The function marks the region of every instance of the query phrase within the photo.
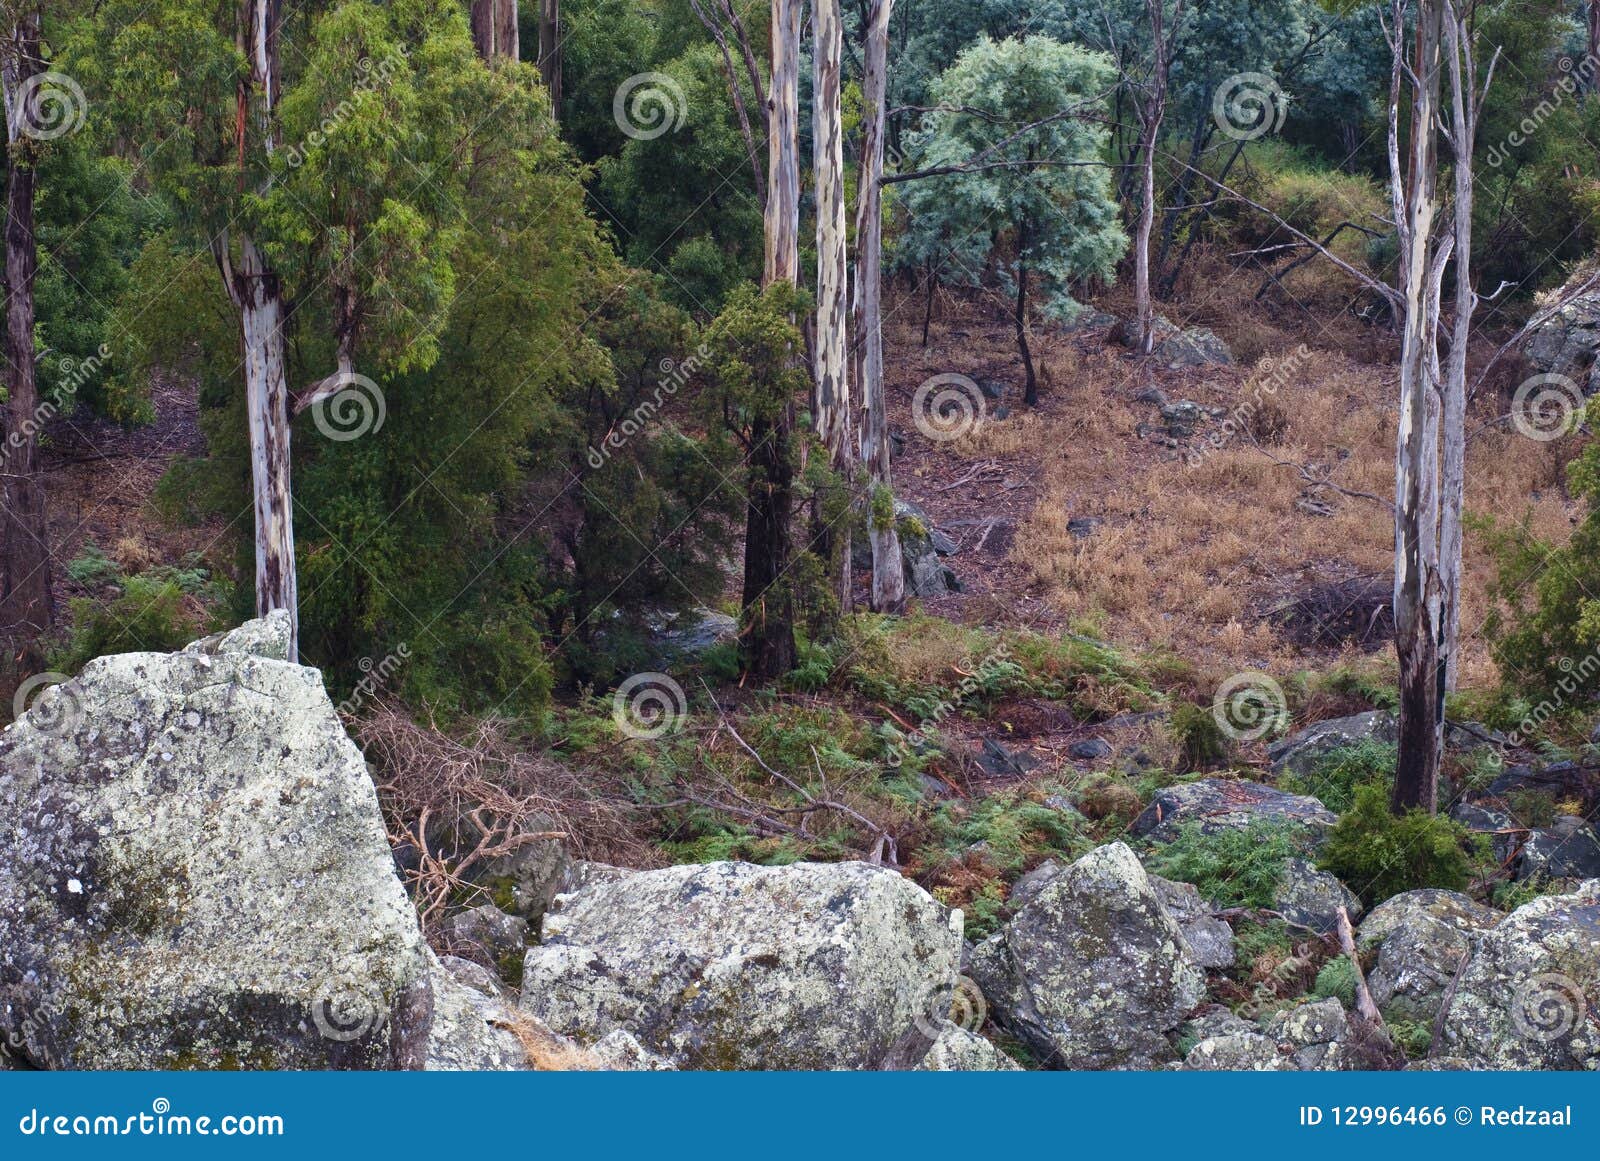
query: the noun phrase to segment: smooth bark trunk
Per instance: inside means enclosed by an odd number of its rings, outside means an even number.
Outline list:
[[[538,42],[538,69],[551,101],[552,113],[558,120],[562,98],[562,70],[560,0],[539,0]],[[514,2],[510,5],[514,15],[517,7]]]
[[[486,61],[504,58],[512,60],[519,60],[518,0],[472,0],[469,13],[472,36],[479,55]]]
[[[865,38],[863,61],[863,119],[856,229],[855,304],[853,323],[856,377],[864,408],[859,452],[874,489],[868,507],[868,525],[872,554],[871,609],[880,612],[900,613],[905,600],[903,562],[894,516],[881,323],[882,194],[880,182],[883,170],[888,34],[893,0],[869,0],[863,18]],[[882,519],[885,501],[888,506],[887,519]]]
[[[817,330],[813,398],[813,410],[818,434],[829,451],[831,465],[838,471],[848,474],[853,460],[851,391],[846,365],[847,337],[847,244],[844,187],[841,96],[842,29],[838,0],[815,0],[813,61],[814,171],[817,211]]]
[[[800,52],[800,0],[771,0],[771,84],[768,102],[768,195],[764,218],[765,260],[763,286],[779,281],[797,284],[799,275],[798,244],[799,198],[798,127],[798,83]]]

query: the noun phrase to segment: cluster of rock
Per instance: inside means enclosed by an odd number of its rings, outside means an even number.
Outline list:
[[[0,741],[0,1028],[8,1066],[44,1068],[245,1068],[1012,1069],[1018,1064],[982,1032],[997,1027],[1045,1068],[1370,1068],[1380,1059],[1336,999],[1250,1021],[1208,1005],[1209,975],[1235,964],[1233,930],[1196,888],[1149,873],[1129,845],[1111,842],[1066,865],[1048,862],[1014,885],[1004,926],[976,946],[964,945],[962,918],[896,871],[860,863],[761,866],[724,862],[635,871],[570,860],[558,844],[537,845],[493,867],[496,900],[452,915],[440,931],[450,956],[429,949],[396,871],[371,779],[313,670],[286,662],[287,624],[273,617],[176,653],[104,657],[42,696]],[[1434,1067],[1600,1067],[1600,878],[1503,914],[1444,891],[1410,892],[1372,909],[1357,938],[1376,1001],[1390,1017],[1441,1028]],[[1272,816],[1313,838],[1334,821],[1319,801],[1258,784],[1214,779],[1162,790],[1132,829],[1157,844],[1188,822],[1214,830]],[[1343,885],[1304,861],[1287,869],[1278,909],[1296,925],[1320,931],[1359,906]]]

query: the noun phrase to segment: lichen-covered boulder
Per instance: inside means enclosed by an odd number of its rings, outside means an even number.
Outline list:
[[[971,955],[970,973],[982,989],[995,1019],[1053,1068],[1149,1068],[1175,1058],[1170,1035],[1204,995],[1204,973],[1139,860],[1125,844],[1113,843],[1094,850],[1045,882],[999,933],[978,945]]]
[[[1387,1018],[1432,1024],[1448,986],[1470,954],[1477,937],[1503,920],[1503,913],[1477,903],[1460,893],[1437,889],[1421,889],[1400,894],[1375,907],[1360,926],[1356,943],[1365,958],[1377,954],[1366,977],[1375,1002]]]
[[[1600,837],[1593,828],[1577,816],[1565,815],[1558,817],[1551,826],[1532,830],[1527,835],[1518,855],[1516,873],[1518,879],[1586,879],[1600,876]]]
[[[523,953],[529,941],[529,924],[519,916],[508,915],[491,904],[482,904],[446,918],[440,926],[440,934],[446,947],[455,954],[498,966],[513,983],[520,974]]]
[[[1353,922],[1362,913],[1362,905],[1354,893],[1332,874],[1322,871],[1303,859],[1293,858],[1285,861],[1281,879],[1274,891],[1273,908],[1289,922],[1323,934],[1336,930],[1338,910],[1343,907]]]
[[[1357,1056],[1350,1051],[1351,1026],[1340,1000],[1329,998],[1308,1003],[1276,1013],[1265,1022],[1264,1034],[1289,1056],[1294,1068],[1301,1071],[1342,1071],[1360,1067]]]
[[[0,1031],[17,1038],[30,1062],[47,1068],[417,1068],[424,1064],[431,1011],[430,958],[392,863],[373,785],[360,754],[343,729],[316,671],[272,657],[287,643],[278,618],[246,626],[177,654],[129,654],[92,660],[76,679],[46,691],[0,738]]]
[[[513,1014],[499,995],[485,992],[458,980],[453,972],[442,966],[435,966],[431,973],[434,1003],[425,1066],[429,1071],[499,1071],[522,1070],[530,1067],[528,1054],[511,1028]]]
[[[1596,351],[1600,351],[1600,295],[1589,293],[1578,296],[1563,306],[1531,333],[1525,350],[1529,361],[1542,372],[1564,375],[1574,379],[1581,379],[1594,363]]]
[[[982,1036],[960,1025],[947,1021],[942,1021],[932,1045],[915,1066],[914,1071],[1015,1071],[1021,1068],[1018,1063]]]
[[[1236,956],[1233,930],[1227,922],[1216,917],[1195,886],[1188,883],[1170,881],[1152,874],[1150,880],[1164,906],[1177,923],[1196,963],[1206,969],[1221,969],[1233,966]]]
[[[1476,1068],[1577,1070],[1600,1068],[1600,904],[1600,879],[1584,882],[1572,893],[1535,899],[1521,907],[1481,937],[1460,980],[1445,1019],[1445,1045],[1451,1054],[1468,1058]]]
[[[798,864],[778,867],[722,862],[646,871],[559,897],[544,920],[543,942],[526,954],[521,1007],[558,1031],[588,1045],[616,1029],[628,1029],[643,1045],[688,1069],[873,1069],[951,994],[960,958],[962,921],[903,875],[864,863]]]
[[[1133,834],[1164,843],[1176,838],[1182,826],[1194,822],[1204,834],[1227,829],[1243,829],[1256,822],[1278,822],[1299,827],[1315,838],[1327,830],[1338,820],[1317,798],[1293,794],[1253,781],[1213,778],[1158,789],[1151,802],[1130,826]]]
[[[1289,774],[1304,776],[1312,772],[1321,761],[1339,750],[1367,742],[1394,744],[1397,738],[1397,724],[1393,715],[1385,711],[1369,711],[1359,714],[1317,722],[1268,746],[1268,755],[1274,774],[1280,777]]]
[[[1183,1066],[1186,1071],[1295,1071],[1294,1062],[1281,1051],[1275,1041],[1257,1031],[1242,1031],[1207,1037],[1197,1042],[1185,1056]]]

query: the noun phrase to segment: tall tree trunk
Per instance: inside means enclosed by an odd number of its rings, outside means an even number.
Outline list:
[[[879,612],[900,612],[905,600],[903,561],[894,517],[881,324],[882,254],[882,210],[880,181],[883,169],[888,36],[892,0],[868,0],[864,16],[863,115],[856,230],[855,297],[853,323],[856,378],[864,407],[859,451],[874,488],[867,512],[872,555],[871,608]]]
[[[776,423],[754,423],[749,459],[746,539],[742,596],[741,665],[744,675],[758,681],[777,680],[794,667],[797,656],[793,624],[793,604],[787,580],[792,551],[793,473],[789,452],[794,421],[792,406],[783,409]],[[800,40],[800,0],[771,0],[771,86],[768,107],[768,194],[764,215],[765,257],[763,287],[782,281],[797,285],[799,267],[798,244],[799,186],[798,141],[798,80]]]
[[[545,87],[550,97],[553,115],[558,119],[562,97],[562,70],[560,0],[539,0],[538,42],[538,68]],[[513,27],[515,27],[516,5],[515,0],[510,0],[508,5],[513,15]]]
[[[1146,0],[1153,56],[1149,89],[1139,104],[1141,185],[1141,199],[1134,250],[1135,266],[1135,317],[1138,354],[1149,356],[1154,348],[1153,311],[1150,280],[1151,239],[1155,213],[1155,171],[1156,149],[1167,101],[1168,57],[1169,44],[1165,24],[1165,0]],[[1181,18],[1181,4],[1173,24]]]
[[[235,264],[226,230],[213,241],[213,251],[229,293],[239,313],[245,380],[255,524],[256,610],[259,616],[280,608],[288,612],[291,622],[289,660],[298,660],[297,581],[293,526],[288,396],[285,363],[285,311],[282,288],[276,273],[248,234],[241,234]],[[275,142],[274,112],[279,96],[278,45],[280,10],[277,0],[249,0],[239,32],[239,46],[250,67],[248,77],[239,83],[240,126],[248,124],[248,112],[253,105],[261,149],[270,158]],[[240,142],[241,157],[248,156],[244,141]]]
[[[37,430],[42,416],[36,373],[34,284],[37,266],[34,214],[37,141],[25,131],[36,111],[19,98],[27,82],[43,70],[37,13],[22,14],[12,32],[12,60],[6,62],[9,161],[5,260],[7,403],[0,457],[3,486],[0,492],[0,642],[7,654],[0,658],[0,672],[11,662],[23,673],[43,664],[39,641],[52,625],[53,605],[44,490],[39,475]]]
[[[480,56],[487,62],[502,58],[513,60],[519,59],[518,0],[471,0],[469,17],[474,43]]]
[[[854,416],[848,369],[848,273],[841,95],[842,25],[838,0],[814,0],[813,89],[813,138],[816,203],[817,283],[816,336],[812,408],[817,432],[828,451],[830,463],[848,493],[854,494]],[[820,529],[819,544],[825,556],[838,556],[837,590],[841,610],[849,611],[852,595],[850,550],[847,542],[842,551],[835,551],[838,538],[826,527]]]
[[[1393,27],[1397,48],[1391,87],[1390,132],[1391,194],[1400,240],[1399,287],[1406,307],[1400,361],[1400,404],[1396,460],[1394,619],[1400,690],[1399,752],[1392,806],[1398,811],[1419,807],[1435,809],[1441,744],[1443,684],[1440,671],[1443,583],[1439,566],[1439,429],[1441,410],[1437,376],[1437,342],[1439,286],[1448,248],[1436,245],[1436,121],[1438,114],[1441,22],[1439,0],[1419,0],[1412,61],[1403,71],[1404,22]],[[1400,169],[1397,113],[1402,73],[1413,78],[1407,166]]]
[[[853,417],[846,362],[847,340],[847,241],[844,191],[841,98],[842,27],[838,0],[814,0],[814,62],[814,171],[817,209],[817,335],[813,401],[817,430],[836,470],[848,471],[854,453],[850,438]]]
[[[749,458],[747,520],[742,600],[742,665],[745,675],[759,681],[778,680],[794,668],[797,658],[788,572],[791,561],[791,522],[793,514],[793,472],[788,452],[794,417],[787,413],[775,424],[760,422],[752,425],[752,450]]]
[[[1036,374],[1027,335],[1027,317],[1029,278],[1029,271],[1027,263],[1027,250],[1030,243],[1030,224],[1025,217],[1018,225],[1018,243],[1017,286],[1014,317],[1015,331],[1025,374],[1024,404],[1030,407],[1038,406],[1038,391]]]
[[[799,200],[798,122],[798,83],[800,52],[801,0],[771,0],[771,84],[768,102],[768,195],[764,218],[765,260],[763,286],[782,280],[797,285],[799,274],[798,244]]]

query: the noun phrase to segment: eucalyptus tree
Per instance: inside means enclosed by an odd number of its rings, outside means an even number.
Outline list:
[[[908,221],[897,252],[902,265],[941,267],[943,278],[978,286],[992,272],[1009,295],[1029,406],[1038,403],[1037,375],[1028,341],[1030,313],[1036,303],[1048,315],[1069,316],[1078,310],[1071,291],[1091,279],[1109,279],[1127,245],[1103,159],[1107,135],[1101,112],[1118,75],[1111,61],[1102,54],[1040,36],[998,41],[983,37],[961,54],[932,87],[933,108],[906,145],[913,167],[884,177],[885,184],[908,183],[904,204]]]

